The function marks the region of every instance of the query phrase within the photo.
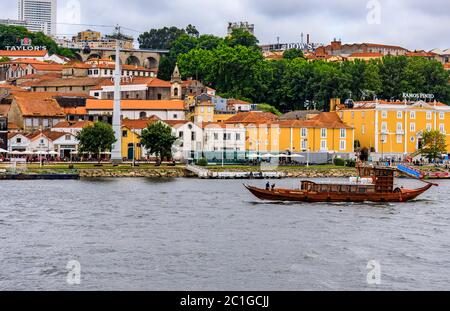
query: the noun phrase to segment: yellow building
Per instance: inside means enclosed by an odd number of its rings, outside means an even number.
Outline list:
[[[247,113],[240,113],[224,122],[230,124],[243,124],[246,128],[246,150],[250,152],[266,153],[280,153],[289,152],[293,153],[306,152],[348,154],[354,152],[354,130],[351,126],[344,124],[335,112],[327,113],[321,113],[309,120],[293,120],[279,121],[275,115],[269,113],[255,112],[249,112]]]
[[[353,107],[337,106],[337,113],[345,123],[355,128],[355,140],[359,141],[361,148],[366,147],[379,154],[386,154],[399,156],[416,153],[421,145],[423,132],[429,130],[438,130],[447,135],[448,152],[450,153],[450,117],[450,107],[442,103],[436,102],[401,102],[371,101],[369,102],[356,102]]]
[[[214,117],[215,113],[214,112],[215,106],[212,102],[212,97],[206,94],[203,94],[196,97],[195,101],[188,106],[189,111],[187,115],[187,120],[195,123],[212,122],[214,121]]]

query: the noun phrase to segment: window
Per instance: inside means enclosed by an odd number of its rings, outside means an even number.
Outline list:
[[[124,130],[122,133],[122,137],[126,138],[127,136],[128,138],[128,134],[127,130]]]
[[[398,119],[402,119],[403,115],[404,114],[400,111],[397,112],[397,117]]]
[[[241,139],[241,134],[240,133],[236,133],[236,141],[240,141]]]
[[[97,97],[99,97],[99,92],[94,92],[94,96]]]
[[[173,117],[174,119],[178,119],[178,115],[176,114],[174,114]]]
[[[208,107],[208,113],[211,113],[212,111],[212,107]]]
[[[382,122],[382,124],[381,129],[383,133],[386,133],[388,130],[387,122]]]
[[[307,129],[306,128],[302,128],[301,131],[301,137],[307,137]]]
[[[71,135],[65,135],[65,139],[66,141],[70,141],[71,139]]]
[[[301,150],[302,150],[306,151],[308,147],[307,144],[307,140],[302,140],[301,143]]]
[[[194,141],[196,140],[196,133],[195,132],[191,132],[191,140]]]
[[[387,111],[382,111],[382,117],[383,119],[387,119],[388,115]]]
[[[327,129],[321,129],[321,138],[327,138]]]
[[[321,143],[321,149],[322,151],[326,151],[327,149],[327,142],[326,140],[322,140]]]
[[[365,134],[365,126],[366,125],[362,124],[361,128],[361,132],[364,136]]]
[[[44,139],[40,139],[40,145],[44,145]]]
[[[346,130],[345,129],[341,129],[340,132],[340,138],[346,138]]]
[[[416,112],[415,111],[411,111],[410,114],[410,119],[414,120],[415,118],[416,120]]]
[[[431,120],[432,118],[432,112],[429,112],[429,110],[426,114],[426,118],[427,120]]]
[[[342,151],[346,150],[346,142],[345,140],[341,140],[340,143],[340,150]]]
[[[397,132],[402,132],[403,130],[403,126],[401,122],[398,122],[397,125]]]
[[[43,127],[48,127],[49,125],[49,120],[47,119],[43,119]]]
[[[445,124],[440,124],[439,127],[439,129],[441,133],[445,133]]]
[[[204,107],[201,107],[200,111],[202,112],[200,113],[204,113],[205,111]]]
[[[416,127],[415,123],[410,123],[410,130],[411,132],[415,132],[416,131]]]
[[[35,127],[39,126],[39,119],[37,118],[33,118],[33,126]]]
[[[139,115],[140,120],[141,119],[145,119],[147,117],[147,113],[145,112],[140,112]]]
[[[219,138],[219,137],[218,133],[214,133],[214,140],[218,140]]]
[[[445,118],[445,113],[444,112],[440,112],[439,117],[440,120],[444,120]]]
[[[22,138],[17,138],[16,141],[17,145],[18,144],[22,143]]]
[[[433,130],[432,129],[432,125],[431,124],[427,124],[426,126],[426,130],[429,131]]]
[[[402,135],[397,135],[397,143],[399,144],[403,143],[403,139]]]
[[[183,130],[182,132],[181,130],[179,133],[179,138],[183,138],[184,134]]]

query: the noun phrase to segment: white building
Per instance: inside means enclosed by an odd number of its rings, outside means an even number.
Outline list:
[[[8,152],[17,151],[21,152],[28,151],[30,143],[30,141],[28,137],[20,133],[10,133],[8,136]]]
[[[172,134],[177,137],[178,137],[178,141],[174,144],[174,148],[173,157],[177,160],[198,159],[202,157],[203,145],[203,129],[198,125],[188,121],[163,121],[167,124],[172,127]]]
[[[204,139],[203,150],[205,157],[209,160],[215,160],[224,158],[227,159],[245,159],[246,143],[246,130],[244,126],[240,125],[217,123],[203,123],[203,135]]]
[[[46,33],[46,28],[44,23],[22,20],[1,19],[0,20],[0,24],[10,26],[19,26],[27,28],[29,31],[34,32],[41,32]]]
[[[56,35],[57,11],[57,0],[18,0],[18,16],[19,20],[26,21],[30,23],[36,24],[43,24],[45,31],[44,33],[48,35]]]

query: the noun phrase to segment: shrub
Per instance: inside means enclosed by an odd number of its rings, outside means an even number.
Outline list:
[[[344,166],[346,165],[346,161],[344,159],[340,158],[335,158],[333,161],[334,165],[337,166]]]
[[[202,158],[198,160],[197,163],[198,166],[204,166],[202,167],[208,166],[208,162],[206,158]]]
[[[346,166],[348,167],[352,167],[352,168],[356,167],[356,161],[351,159],[346,161]]]

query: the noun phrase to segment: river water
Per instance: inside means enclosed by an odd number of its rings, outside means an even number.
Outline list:
[[[2,198],[0,205],[0,290],[389,290],[450,289],[450,182],[444,181],[414,202],[399,204],[282,204],[264,203],[253,197],[244,189],[240,181],[211,181],[192,179],[105,179],[72,181],[1,181]],[[81,285],[67,284],[67,262],[77,260],[81,266]],[[367,283],[368,261],[376,260],[380,266],[380,285]],[[276,185],[290,187],[297,185],[298,180],[281,180]],[[402,184],[411,187],[421,186],[417,181],[401,180]],[[265,181],[251,181],[264,188]]]

